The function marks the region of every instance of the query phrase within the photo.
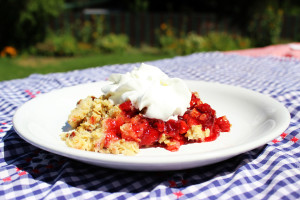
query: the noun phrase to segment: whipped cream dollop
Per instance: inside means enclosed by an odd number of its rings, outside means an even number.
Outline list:
[[[176,119],[178,115],[183,115],[189,106],[191,98],[191,93],[185,82],[178,78],[170,78],[157,67],[145,64],[141,64],[140,68],[134,68],[133,71],[122,74],[112,74],[107,81],[111,81],[112,83],[107,85],[102,88],[102,92],[105,94],[110,94],[110,100],[112,100],[114,104],[120,104],[128,100],[132,102],[133,106],[139,110],[145,109],[144,117],[160,119],[164,121],[171,119]]]

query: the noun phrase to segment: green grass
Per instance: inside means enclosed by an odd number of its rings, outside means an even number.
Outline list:
[[[14,58],[0,58],[0,81],[22,78],[26,77],[33,73],[45,74],[49,73],[58,72],[64,72],[79,69],[89,68],[94,67],[115,64],[122,64],[127,63],[142,62],[161,59],[166,58],[171,56],[150,52],[129,51],[131,52],[119,54],[103,54],[82,56],[70,57],[56,58],[58,57],[43,57],[21,56]]]

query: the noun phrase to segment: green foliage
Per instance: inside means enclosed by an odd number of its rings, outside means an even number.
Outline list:
[[[184,55],[191,54],[191,53],[203,51],[203,46],[205,42],[204,38],[194,33],[190,33],[185,36],[179,37],[163,35],[164,36],[159,37],[160,44],[163,52],[172,55]]]
[[[92,35],[93,31],[91,22],[87,20],[85,20],[81,28],[79,28],[79,40],[85,43],[88,43],[92,41]]]
[[[129,40],[127,36],[123,34],[115,34],[111,33],[109,34],[104,36],[96,39],[95,44],[95,46],[105,53],[121,53],[128,49],[129,47]]]
[[[211,32],[204,36],[197,35],[197,34],[192,32],[187,34],[183,34],[179,36],[176,36],[174,29],[169,25],[162,23],[160,29],[156,31],[160,47],[163,53],[171,55],[183,55],[190,54],[195,52],[208,51],[225,51],[230,50],[250,48],[251,46],[251,42],[249,38],[238,35],[234,35],[224,32]]]
[[[161,49],[164,53],[170,54],[174,54],[176,53],[176,49],[179,49],[177,48],[178,44],[178,38],[174,37],[176,36],[171,36],[163,35],[159,37],[159,42]]]
[[[204,41],[205,41],[202,47],[203,50],[208,51],[224,51],[249,48],[251,47],[251,41],[249,38],[243,37],[239,35],[234,35],[224,32],[210,32],[204,37]]]
[[[44,42],[37,43],[35,46],[35,51],[37,55],[56,56],[70,56],[75,55],[78,49],[77,46],[77,42],[75,38],[72,34],[68,33],[65,33],[56,35],[52,33],[47,36],[47,37]]]
[[[132,12],[138,13],[139,12],[143,12],[147,11],[149,7],[149,3],[148,0],[133,0],[135,1],[130,1],[129,6],[129,10]]]
[[[1,29],[0,38],[0,48],[4,46],[11,45],[20,48],[24,48],[29,46],[39,41],[43,40],[46,34],[46,24],[50,18],[58,16],[63,6],[64,0],[49,0],[51,1],[34,0],[18,1],[20,0],[7,0],[5,1],[1,1],[0,12],[0,25]]]
[[[203,47],[205,43],[205,39],[204,38],[200,36],[195,33],[190,33],[183,39],[179,40],[180,44],[181,54],[191,54],[191,53],[203,51]]]
[[[74,32],[74,35],[78,43],[78,45],[77,54],[82,55],[87,55],[97,51],[97,47],[95,47],[99,42],[100,38],[104,36],[104,25],[103,20],[104,22],[104,17],[102,16],[98,16],[92,15],[90,19],[87,19],[82,22],[79,19],[75,21],[75,22],[71,27],[71,31]]]
[[[160,29],[156,30],[156,34],[158,39],[159,45],[163,53],[166,53],[171,55],[176,54],[180,54],[180,52],[177,52],[180,50],[179,45],[179,40],[177,36],[176,35],[175,29],[170,25],[165,23],[163,23],[160,25]]]
[[[75,34],[78,41],[85,43],[92,43],[98,38],[102,36],[103,36],[104,30],[104,17],[102,16],[97,16],[93,15],[92,14],[91,19],[87,19],[83,21],[82,25],[80,19],[76,20],[76,21],[72,28],[76,33]]]
[[[274,7],[270,5],[263,10],[263,12],[259,12],[254,14],[252,19],[249,24],[248,31],[255,44],[255,46],[264,46],[277,43],[280,37],[281,29],[282,25],[283,11]]]
[[[104,34],[104,28],[105,30],[104,23],[104,17],[103,15],[101,16],[91,16],[93,17],[94,25],[92,36],[93,41],[96,41],[98,38],[103,36]]]
[[[95,54],[95,52],[97,52],[93,46],[92,44],[88,43],[78,42],[77,47],[76,55],[84,55]]]
[[[282,8],[285,14],[292,16],[299,16],[300,10],[300,1],[298,0],[284,0],[286,1],[282,1]]]

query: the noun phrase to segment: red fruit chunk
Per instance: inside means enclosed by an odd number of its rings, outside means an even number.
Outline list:
[[[201,114],[199,118],[199,120],[204,121],[208,119],[208,118],[207,114]]]
[[[105,146],[107,147],[111,141],[114,141],[119,139],[118,135],[120,135],[120,124],[117,123],[117,120],[113,119],[109,119],[111,118],[107,119],[106,118],[105,125],[105,129],[106,135],[104,147]]]
[[[214,111],[209,104],[205,103],[198,105],[195,107],[202,113],[209,113]]]
[[[105,140],[104,147],[108,147],[111,142],[119,140],[119,139],[115,134],[111,132],[107,132],[106,135]]]
[[[178,151],[181,145],[182,144],[178,141],[172,141],[171,144],[166,147],[166,149],[172,152]]]
[[[164,132],[165,130],[165,125],[164,121],[157,119],[153,119],[155,120],[151,120],[152,127],[160,132]]]
[[[123,103],[119,105],[119,107],[125,114],[126,115],[130,118],[138,114],[138,110],[133,106],[130,100],[126,101]]]
[[[220,132],[215,130],[210,134],[210,136],[205,138],[204,141],[204,142],[208,142],[216,140],[219,135]]]
[[[217,118],[216,122],[220,128],[220,131],[223,132],[228,132],[230,131],[230,127],[231,127],[230,123],[226,117],[227,116],[223,116],[218,118]]]
[[[150,127],[148,121],[143,117],[139,115],[138,115],[131,119],[131,121],[133,129],[138,136],[139,137],[141,135]]]
[[[91,118],[89,120],[91,124],[95,124],[96,122],[96,120],[94,116],[91,116]]]
[[[202,103],[200,99],[197,97],[195,93],[192,93],[190,104],[191,109],[192,108],[197,105],[200,105]]]
[[[77,134],[73,131],[70,136],[73,137]]]
[[[127,123],[123,125],[122,124],[121,133],[121,137],[126,140],[129,141],[134,141],[138,142],[140,141],[139,138],[139,134],[138,136],[134,130],[133,131],[132,125],[131,123]]]
[[[186,123],[185,121],[178,119],[180,120],[176,120],[170,119],[165,123],[166,125],[166,129],[165,134],[172,137],[173,139],[182,140],[181,134],[182,134],[186,133],[189,129],[189,127]]]
[[[159,135],[160,135],[159,131],[156,130],[152,128],[149,128],[148,130],[144,132],[144,133],[140,139],[141,139],[140,144],[140,146],[148,146],[152,145],[159,140]]]
[[[182,120],[178,120],[179,124],[179,133],[182,134],[186,133],[189,129],[189,127],[186,123],[186,122]]]
[[[203,129],[208,128],[212,128],[214,125],[216,117],[216,112],[208,104],[204,103],[204,104],[199,105],[196,107],[199,112],[202,113],[197,119],[199,124],[202,124],[203,128]]]
[[[122,111],[126,112],[131,110],[131,105],[132,107],[131,100],[130,102],[129,100],[119,105],[119,107]]]
[[[172,136],[174,137],[177,133],[178,135],[178,125],[175,120],[171,119],[167,121],[166,124],[166,131],[167,135]]]
[[[195,108],[194,108],[190,111],[189,115],[194,118],[196,118],[200,117],[201,113]]]
[[[194,125],[199,125],[200,124],[199,120],[196,119],[191,117],[188,115],[187,115],[184,117],[186,122],[189,127],[192,127]]]

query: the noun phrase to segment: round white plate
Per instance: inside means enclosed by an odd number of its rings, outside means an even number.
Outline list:
[[[118,169],[151,171],[149,170],[178,170],[202,166],[218,162],[259,147],[278,137],[288,127],[290,120],[290,115],[286,108],[274,99],[250,90],[232,86],[206,82],[194,81],[186,81],[190,89],[198,92],[202,101],[211,105],[216,111],[218,116],[226,115],[232,125],[232,130],[228,133],[222,133],[216,141],[204,143],[190,144],[181,146],[180,150],[176,152],[170,152],[161,148],[154,148],[142,149],[137,156],[131,156],[104,154],[79,150],[68,147],[60,138],[60,134],[65,131],[67,126],[66,121],[70,112],[75,106],[77,101],[90,95],[98,96],[101,95],[101,87],[107,82],[98,82],[69,87],[53,91],[49,93],[40,95],[22,105],[16,112],[13,118],[13,125],[16,132],[26,141],[44,150],[84,162],[100,166]]]

